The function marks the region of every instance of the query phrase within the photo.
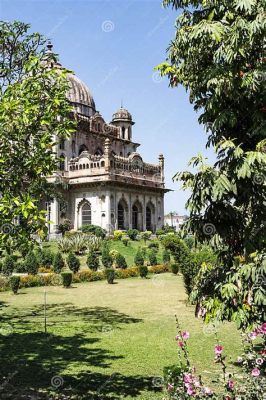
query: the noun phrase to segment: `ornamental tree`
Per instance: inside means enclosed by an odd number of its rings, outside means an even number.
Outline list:
[[[244,263],[250,263],[250,254],[254,252],[261,253],[264,260],[266,229],[265,205],[266,193],[266,163],[265,84],[266,80],[265,59],[265,2],[261,0],[180,0],[164,0],[164,5],[181,11],[176,22],[176,34],[168,49],[167,61],[157,67],[163,75],[168,76],[171,88],[181,84],[189,93],[189,98],[195,109],[199,114],[199,123],[204,125],[208,136],[206,147],[213,146],[216,152],[217,160],[214,165],[209,165],[201,154],[193,157],[189,164],[194,170],[177,173],[174,178],[182,182],[184,189],[189,189],[191,194],[186,205],[191,215],[184,227],[186,231],[193,233],[198,241],[207,241],[219,252],[222,262],[217,271],[212,269],[212,273],[216,280],[205,278],[211,284],[198,300],[206,299],[212,292],[212,304],[220,304],[230,282],[237,281],[234,272],[234,257],[239,256],[244,257]],[[219,308],[221,318],[236,318],[241,321],[241,315],[245,312],[244,305],[257,308],[247,317],[248,323],[252,323],[252,315],[257,315],[263,294],[259,294],[256,304],[256,293],[240,289],[236,284],[236,293],[228,295],[234,303],[237,296],[237,305],[233,313],[226,308]],[[245,286],[249,287],[249,278],[247,276]],[[209,311],[214,310],[214,306],[209,303]],[[261,289],[265,294],[265,287]]]
[[[49,193],[50,187],[47,182],[46,177],[50,175],[57,169],[58,161],[54,149],[56,142],[70,135],[74,127],[73,122],[70,118],[71,107],[66,97],[68,86],[66,76],[69,71],[62,68],[53,68],[57,56],[44,50],[45,39],[38,33],[29,34],[30,25],[19,22],[2,22],[0,24],[0,178],[0,245],[5,248],[6,243],[11,240],[14,244],[26,242],[34,233],[42,237],[46,234],[46,222],[45,211],[40,208],[40,202],[45,193]]]

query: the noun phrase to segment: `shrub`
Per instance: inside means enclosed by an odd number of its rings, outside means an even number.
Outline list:
[[[136,229],[129,229],[127,232],[128,237],[132,240],[134,241],[135,239],[136,241],[139,233],[140,232]]]
[[[171,266],[171,270],[173,274],[177,274],[179,271],[179,265],[176,263],[172,263]]]
[[[136,266],[143,266],[144,264],[144,259],[142,251],[139,248],[134,258],[134,263],[135,261]]]
[[[115,276],[115,270],[112,268],[108,268],[105,270],[105,274],[107,281],[109,284],[113,284]]]
[[[109,247],[106,243],[103,247],[102,252],[102,263],[106,269],[112,267],[113,261],[112,256],[110,254]]]
[[[4,277],[0,276],[0,292],[5,291],[10,289],[9,280],[7,277]]]
[[[53,261],[54,255],[51,251],[50,249],[40,249],[37,254],[36,257],[39,265],[40,265],[43,267],[49,267],[53,265]]]
[[[124,232],[120,230],[116,230],[113,232],[114,240],[121,240],[123,236],[124,234],[125,236],[125,232]]]
[[[39,266],[38,261],[36,257],[34,252],[30,252],[26,257],[24,262],[25,268],[28,274],[36,275],[38,272],[38,268]]]
[[[27,272],[26,269],[25,263],[22,261],[20,261],[16,264],[14,272],[21,273],[25,273]]]
[[[89,224],[85,225],[84,224],[81,228],[81,231],[84,233],[88,233],[93,234],[98,237],[104,239],[106,235],[106,230],[97,225]]]
[[[148,273],[148,269],[147,266],[141,265],[139,267],[139,273],[140,277],[145,278],[146,278]]]
[[[152,234],[152,232],[150,231],[145,231],[141,233],[141,237],[143,241],[144,239],[145,244],[147,240],[149,240]]]
[[[125,257],[121,254],[119,253],[116,257],[116,259],[115,259],[117,267],[122,269],[126,269],[127,267],[127,263]]]
[[[7,276],[12,275],[12,274],[14,270],[16,265],[13,256],[9,255],[8,255],[4,258],[2,268],[2,271],[3,275]]]
[[[97,281],[105,279],[105,275],[102,271],[98,271],[86,270],[85,271],[81,271],[74,275],[73,278],[73,282],[77,283],[84,282],[90,282]]]
[[[154,251],[158,251],[159,249],[159,242],[154,240],[152,241],[148,244],[148,248],[150,249],[154,249]]]
[[[64,259],[63,258],[60,252],[57,252],[54,257],[53,262],[53,269],[55,273],[60,273],[64,267],[65,265]]]
[[[150,265],[151,265],[153,266],[158,264],[156,254],[154,252],[150,252],[149,255],[149,261]]]
[[[156,274],[165,273],[165,272],[169,272],[169,268],[168,265],[157,265],[149,267],[149,272]]]
[[[71,252],[70,252],[67,258],[67,263],[69,268],[73,273],[77,273],[79,271],[80,265],[80,260]]]
[[[90,251],[87,257],[87,265],[91,270],[96,271],[99,267],[99,259],[97,255],[94,251]]]
[[[49,267],[39,267],[38,270],[39,273],[51,273],[51,268]]]
[[[162,257],[163,258],[163,262],[164,264],[168,264],[169,263],[171,259],[170,254],[168,250],[164,249]]]
[[[129,240],[130,239],[126,236],[123,236],[122,239],[122,243],[126,246],[128,246]]]
[[[62,233],[63,238],[65,234],[65,233],[71,230],[72,226],[72,224],[70,220],[69,219],[65,219],[59,224],[57,229],[59,233]]]
[[[131,268],[115,270],[115,277],[120,278],[118,279],[123,279],[133,277],[137,277],[139,274],[138,268],[134,267]]]
[[[61,273],[63,284],[63,286],[66,288],[70,287],[72,282],[72,276],[73,278],[72,272],[63,272]]]
[[[10,286],[14,294],[16,294],[18,291],[20,283],[20,277],[18,276],[11,276],[10,279]]]
[[[194,247],[195,243],[195,240],[193,236],[191,235],[187,236],[184,239],[184,241],[190,250]]]

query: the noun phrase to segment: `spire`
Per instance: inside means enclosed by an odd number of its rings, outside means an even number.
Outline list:
[[[123,106],[123,99],[121,99],[121,107],[120,107],[122,110]]]

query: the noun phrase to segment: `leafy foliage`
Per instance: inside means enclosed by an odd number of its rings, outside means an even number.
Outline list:
[[[87,265],[91,270],[96,271],[99,267],[99,258],[96,252],[94,251],[90,251],[87,258]]]
[[[97,225],[90,224],[86,224],[81,227],[81,232],[90,234],[89,233],[93,234],[98,237],[102,239],[104,239],[106,235],[106,230]]]
[[[15,268],[16,264],[13,256],[7,255],[4,259],[2,265],[2,273],[7,276],[11,275]]]
[[[72,227],[72,224],[70,220],[69,219],[65,219],[59,224],[57,229],[60,234],[61,232],[63,237],[64,236],[66,232],[70,231]]]
[[[58,161],[54,153],[54,146],[57,142],[57,138],[61,139],[69,136],[73,132],[74,121],[70,119],[71,106],[67,100],[66,95],[68,89],[67,76],[68,71],[62,68],[51,68],[51,65],[56,63],[56,57],[52,54],[45,54],[43,47],[45,42],[41,35],[28,33],[29,25],[19,22],[1,22],[0,23],[0,121],[1,128],[0,135],[0,190],[1,194],[0,205],[0,242],[2,248],[6,248],[8,241],[12,240],[16,246],[31,240],[32,234],[36,234],[43,238],[47,233],[45,211],[40,206],[43,194],[47,193],[48,200],[50,200],[51,186],[45,178],[57,169]],[[20,220],[20,224],[14,224],[15,220]]]
[[[144,265],[144,257],[142,252],[140,248],[139,248],[134,258],[134,261],[136,266],[140,266]]]
[[[102,263],[106,269],[112,267],[113,263],[113,260],[111,254],[110,256],[110,252],[109,245],[105,242],[102,249],[102,258],[101,256]]]
[[[112,268],[106,268],[105,273],[106,278],[108,283],[111,284],[115,283],[114,282],[115,276],[115,270]]]
[[[152,266],[159,264],[158,263],[157,259],[156,254],[153,250],[152,252],[149,252],[149,264]]]
[[[125,269],[127,268],[127,263],[125,258],[122,254],[118,253],[115,259],[116,263],[116,265],[118,268]]]
[[[20,277],[18,276],[12,276],[11,275],[9,283],[10,282],[11,291],[12,290],[15,295],[18,291],[20,283]]]
[[[79,271],[80,265],[80,260],[71,252],[70,252],[67,258],[67,263],[69,268],[73,273],[77,273]]]
[[[129,229],[127,232],[128,237],[132,240],[134,241],[135,239],[136,241],[139,234],[139,231],[136,229]]]
[[[63,284],[63,286],[66,288],[70,287],[72,282],[73,276],[72,272],[63,272],[61,273]]]
[[[141,265],[139,265],[139,274],[141,278],[146,278],[148,274],[148,270],[147,266]]]
[[[60,252],[58,252],[54,255],[53,262],[53,269],[55,273],[60,273],[64,267],[65,265],[64,259],[63,258]]]
[[[38,260],[34,252],[30,252],[26,257],[24,262],[25,270],[26,270],[28,274],[35,275],[38,273],[38,269],[39,265]]]

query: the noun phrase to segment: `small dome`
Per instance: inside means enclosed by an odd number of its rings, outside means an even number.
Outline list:
[[[95,103],[91,93],[89,89],[84,82],[81,81],[78,77],[73,74],[68,74],[67,78],[70,84],[70,88],[68,94],[68,98],[75,108],[78,113],[89,117],[95,113]]]
[[[115,121],[131,121],[132,123],[132,116],[129,112],[129,111],[124,108],[121,107],[118,111],[113,114],[112,119],[113,123]]]

